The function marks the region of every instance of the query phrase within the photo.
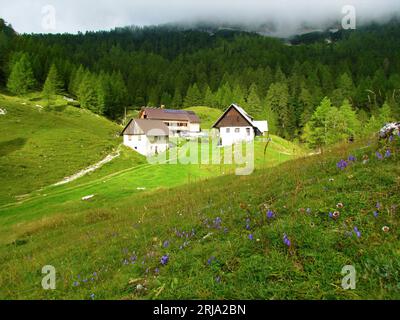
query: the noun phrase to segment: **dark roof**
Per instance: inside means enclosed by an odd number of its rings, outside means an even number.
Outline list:
[[[196,113],[192,111],[182,110],[162,109],[160,108],[144,108],[141,113],[145,113],[147,115],[147,119],[165,120],[188,121],[192,123],[200,123],[200,120]]]
[[[256,128],[253,122],[253,118],[249,115],[247,113],[244,109],[239,106],[235,104],[231,104],[225,111],[218,119],[211,128],[215,128],[219,123],[226,115],[230,109],[235,108],[243,118],[251,127]]]
[[[129,135],[140,134],[144,134],[148,136],[169,136],[169,129],[163,122],[159,120],[141,119],[132,119],[127,125],[122,132],[121,135],[127,134]],[[141,132],[135,131],[135,125],[140,128]]]

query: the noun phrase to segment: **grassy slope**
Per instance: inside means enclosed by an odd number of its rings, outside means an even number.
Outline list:
[[[363,147],[343,145],[329,153],[287,162],[277,167],[260,170],[249,176],[240,177],[231,175],[170,189],[132,196],[101,207],[94,203],[85,203],[86,208],[72,210],[73,215],[59,215],[36,222],[25,228],[25,234],[13,244],[0,247],[0,259],[3,263],[0,276],[1,298],[68,298],[89,299],[92,293],[96,299],[107,298],[127,299],[150,298],[251,298],[274,299],[304,298],[321,299],[400,298],[400,266],[398,205],[400,200],[399,143],[397,139],[397,152],[392,145],[392,157],[381,161],[374,158],[375,144],[357,151],[349,148]],[[58,274],[57,291],[45,291],[40,288],[41,268],[48,263],[55,266]],[[357,271],[357,289],[345,291],[341,288],[342,266],[353,264]],[[346,157],[353,153],[358,159],[369,153],[371,160],[366,164],[357,161],[342,171],[336,168],[337,161]],[[328,212],[335,210],[337,202],[344,202],[338,222],[328,217]],[[268,220],[265,214],[267,206],[275,211],[276,218]],[[293,243],[288,249],[281,239],[285,232]],[[160,257],[169,254],[169,264],[160,266]],[[373,215],[377,201],[381,204],[378,218]],[[362,233],[358,239],[352,230],[356,225]],[[136,291],[138,282],[146,287],[147,291]],[[384,225],[390,226],[390,232],[385,233],[381,230]],[[215,223],[217,217],[222,218],[221,226]],[[246,219],[249,219],[250,230],[246,230]],[[255,240],[248,239],[250,232]],[[301,208],[311,208],[309,213]],[[170,244],[162,246],[167,239]]]
[[[100,207],[107,204],[112,205],[127,197],[144,193],[185,184],[194,184],[202,180],[222,175],[234,174],[235,165],[220,165],[198,164],[186,165],[178,163],[173,165],[165,164],[150,165],[145,158],[125,147],[121,151],[121,156],[96,171],[68,184],[60,186],[51,186],[33,193],[28,197],[16,203],[0,208],[0,228],[2,235],[0,242],[9,241],[7,236],[14,237],[20,233],[23,229],[20,224],[52,215],[82,210],[88,207],[88,203],[82,203],[81,197],[95,193],[96,197],[90,203],[89,207]],[[296,149],[296,153],[291,155],[285,154],[286,149],[279,137],[273,137],[273,141],[268,148],[265,159],[263,154],[264,150],[264,142],[258,140],[255,144],[255,168],[271,167],[294,158],[300,154],[301,149]]]
[[[222,115],[223,111],[218,109],[200,106],[196,107],[192,107],[184,109],[187,110],[194,111],[199,117],[201,121],[202,128],[205,129],[210,129],[217,119]]]
[[[7,116],[0,119],[5,125],[1,127],[4,131],[3,140],[12,141],[18,136],[31,141],[22,146],[20,151],[0,148],[7,156],[0,158],[0,162],[5,164],[3,175],[8,187],[3,192],[3,199],[0,203],[0,243],[8,242],[23,231],[23,224],[51,215],[64,214],[84,209],[88,206],[79,199],[92,193],[97,196],[90,205],[97,207],[116,202],[127,197],[156,189],[172,187],[230,173],[234,170],[234,166],[197,165],[163,165],[149,166],[145,158],[125,147],[121,148],[121,156],[96,171],[66,185],[54,187],[49,185],[100,160],[110,148],[120,141],[114,134],[121,128],[104,119],[96,116],[87,111],[66,106],[65,101],[61,99],[55,104],[59,106],[40,112],[36,104],[45,105],[35,93],[30,100],[1,96],[2,104],[6,106],[8,111]],[[257,141],[255,150],[256,164],[259,167],[268,167],[292,159],[300,153],[300,149],[280,138],[274,137],[265,157],[263,155],[264,145],[263,141]],[[215,121],[220,114],[219,110],[201,107],[193,107],[202,119],[207,119],[210,123]],[[26,166],[25,173],[15,166]],[[30,161],[25,158],[27,152],[31,156]],[[10,197],[30,192],[22,197]],[[297,149],[291,156],[286,153],[293,153],[293,148]]]
[[[46,106],[45,102],[41,101],[37,95],[33,95],[26,99],[22,99],[0,95],[0,107],[7,109],[7,114],[0,117],[0,179],[3,185],[0,192],[0,204],[16,201],[15,197],[19,196],[56,182],[102,159],[116,147],[122,140],[116,136],[119,131],[120,127],[105,119],[97,116],[87,111],[70,106],[62,99],[58,99],[53,107],[39,109],[36,105]]]

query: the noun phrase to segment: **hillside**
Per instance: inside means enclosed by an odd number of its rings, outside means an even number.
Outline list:
[[[202,129],[211,129],[212,126],[221,115],[222,115],[223,111],[219,109],[207,107],[197,106],[199,107],[193,107],[187,108],[184,110],[193,111],[199,116],[202,126]]]
[[[85,110],[68,105],[67,101],[59,97],[53,106],[45,107],[47,102],[40,100],[39,94],[32,94],[25,98],[17,98],[0,94],[0,108],[6,110],[6,114],[0,116],[0,178],[3,185],[0,191],[0,204],[17,201],[25,194],[57,182],[65,177],[99,161],[115,149],[122,141],[118,134],[121,128],[112,122]]]
[[[111,203],[104,199],[99,202],[81,204],[80,208],[71,206],[61,214],[39,220],[28,225],[20,225],[24,231],[15,242],[0,246],[0,259],[4,262],[0,276],[1,298],[148,299],[182,299],[187,298],[214,299],[390,299],[399,299],[400,266],[398,205],[400,200],[399,161],[400,138],[396,136],[387,147],[376,143],[343,144],[322,154],[290,161],[275,167],[257,170],[250,177],[229,175],[179,187],[132,195]],[[57,291],[44,291],[39,285],[41,277],[39,270],[46,264],[55,265],[57,272]],[[347,264],[354,265],[357,271],[357,290],[343,290],[341,286],[341,269]],[[375,156],[376,151],[383,153],[388,149],[392,152],[381,160]],[[344,169],[336,167],[339,160],[349,158]],[[332,217],[329,213],[336,210],[341,214]],[[370,158],[366,163],[361,160],[366,154]]]
[[[0,117],[2,138],[0,146],[0,163],[3,169],[0,176],[6,184],[0,193],[0,228],[2,235],[0,243],[4,243],[14,240],[23,232],[25,224],[33,223],[40,219],[86,209],[88,204],[82,202],[81,198],[88,195],[96,195],[89,205],[93,207],[114,206],[116,202],[135,195],[198,182],[203,180],[234,173],[236,166],[228,164],[217,165],[196,163],[187,165],[179,163],[171,165],[162,161],[154,165],[149,164],[146,158],[127,148],[119,145],[122,141],[118,135],[121,129],[118,125],[88,111],[71,106],[61,97],[54,106],[41,108],[45,103],[38,94],[32,94],[24,99],[1,95],[0,104],[8,112]],[[303,149],[279,137],[273,136],[264,158],[265,141],[258,139],[255,144],[255,169],[275,166],[303,154]],[[54,184],[102,160],[110,152],[120,155],[100,168],[68,183],[55,186]],[[207,129],[220,116],[221,110],[202,107],[193,107],[203,121],[202,126]],[[202,144],[200,150],[204,152],[219,151],[215,145],[211,148],[206,144]],[[178,151],[181,155],[190,143],[182,141]]]

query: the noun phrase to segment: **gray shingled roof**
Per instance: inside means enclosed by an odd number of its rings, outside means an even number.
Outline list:
[[[163,122],[159,120],[139,119],[132,119],[125,128],[122,132],[122,135],[126,134],[131,135],[140,134],[144,134],[148,136],[169,136],[169,129]],[[141,129],[138,132],[137,128]]]
[[[200,123],[200,120],[196,113],[192,111],[182,110],[163,109],[159,108],[146,108],[142,111],[146,112],[147,118],[147,119],[166,120],[184,121],[188,121],[192,123]]]

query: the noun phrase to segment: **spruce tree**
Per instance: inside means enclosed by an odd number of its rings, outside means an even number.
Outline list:
[[[207,85],[206,87],[204,99],[204,105],[208,107],[215,107],[215,98],[213,93],[209,86]]]
[[[183,103],[182,98],[182,96],[178,87],[176,87],[175,90],[173,98],[171,103],[172,107],[177,108],[181,108]]]
[[[281,136],[288,136],[288,128],[292,128],[294,119],[289,108],[289,97],[288,88],[286,83],[274,83],[269,88],[266,100],[269,108],[277,114],[278,118],[278,131]]]
[[[201,106],[203,103],[203,99],[200,91],[196,83],[193,86],[189,87],[184,103],[184,107]]]
[[[262,107],[261,105],[261,101],[257,93],[257,88],[256,84],[253,83],[250,88],[248,97],[247,98],[246,106],[247,108],[247,112],[255,118],[259,118],[261,115]]]

